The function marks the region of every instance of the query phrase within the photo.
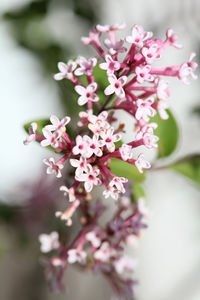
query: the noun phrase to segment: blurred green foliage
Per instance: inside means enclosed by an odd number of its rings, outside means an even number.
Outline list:
[[[139,173],[137,168],[133,165],[130,164],[126,162],[116,158],[112,158],[111,161],[110,166],[111,172],[120,177],[125,177],[130,180],[138,182],[141,182],[145,180],[145,172],[141,174],[142,173]]]
[[[44,78],[52,80],[52,83],[58,88],[59,97],[62,102],[64,110],[63,114],[67,112],[67,114],[74,115],[79,107],[74,105],[74,93],[72,84],[68,81],[54,82],[52,75],[58,71],[57,64],[60,61],[66,61],[73,55],[73,46],[59,41],[53,34],[44,22],[49,12],[52,7],[61,7],[62,10],[71,11],[77,16],[84,25],[88,25],[88,29],[99,21],[99,10],[97,1],[93,0],[36,0],[30,2],[16,10],[8,12],[3,15],[3,19],[9,23],[12,36],[20,46],[28,50],[37,58],[44,73]],[[72,34],[70,28],[68,30],[68,34]]]
[[[200,187],[200,154],[194,154],[196,155],[191,155],[187,156],[180,160],[169,166],[171,169],[188,178],[189,179],[199,187]]]
[[[159,137],[158,146],[158,152],[157,157],[159,158],[163,158],[167,157],[172,154],[175,150],[178,143],[179,135],[179,131],[177,123],[173,114],[170,110],[167,110],[169,117],[166,121],[160,118],[159,114],[155,114],[157,115],[151,119],[152,122],[156,122],[158,125],[157,129],[154,132],[155,135]]]

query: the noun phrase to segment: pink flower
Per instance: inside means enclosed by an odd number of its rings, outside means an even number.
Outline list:
[[[123,87],[125,84],[127,80],[127,76],[123,76],[117,79],[115,75],[111,75],[113,76],[109,76],[108,79],[110,83],[110,84],[104,91],[105,95],[110,95],[114,93],[119,97],[121,98],[125,97],[125,93]]]
[[[158,126],[157,123],[153,122],[152,122],[150,123],[149,123],[143,126],[139,132],[138,132],[136,136],[136,140],[138,140],[144,137],[144,135],[148,133],[148,134],[153,135],[154,128],[155,130]]]
[[[181,79],[183,83],[188,84],[186,85],[190,84],[189,78],[195,80],[199,77],[194,73],[198,65],[197,63],[192,61],[193,59],[196,55],[195,53],[191,53],[189,57],[189,59],[187,63],[183,63],[180,68],[179,71],[179,76],[178,74],[179,79]]]
[[[64,62],[59,62],[58,64],[58,68],[60,72],[54,75],[54,79],[57,80],[61,80],[65,78],[72,79],[73,77],[73,72],[76,68],[77,67],[77,63],[71,60],[69,60],[67,64],[63,63]]]
[[[153,117],[154,116],[156,112],[154,108],[152,108],[152,105],[154,101],[153,97],[149,97],[149,98],[145,100],[139,99],[136,102],[137,106],[137,110],[135,116],[136,119],[139,120],[142,118],[144,120],[148,122],[149,121],[149,117]]]
[[[154,79],[154,77],[150,74],[151,68],[151,66],[150,65],[146,65],[141,67],[140,66],[136,67],[135,72],[137,76],[137,82],[141,84],[142,83],[145,81],[153,81]]]
[[[102,184],[101,180],[97,177],[99,175],[100,171],[99,169],[93,169],[91,165],[89,163],[88,166],[87,172],[78,174],[75,177],[76,180],[82,182],[84,182],[84,185],[85,189],[88,193],[92,191],[93,187],[93,185],[97,185],[98,186]]]
[[[167,40],[170,44],[171,45],[178,49],[181,49],[183,46],[181,44],[177,44],[176,42],[178,38],[179,37],[175,34],[174,33],[172,29],[168,29],[166,34]]]
[[[135,162],[135,165],[140,173],[143,173],[143,168],[146,168],[147,169],[151,167],[150,163],[147,161],[145,159],[143,154],[140,154]]]
[[[109,197],[114,198],[112,199],[117,200],[119,196],[120,192],[115,188],[112,186],[108,186],[106,190],[104,190],[103,195],[105,198],[106,199]]]
[[[122,24],[106,25],[96,25],[96,30],[102,33],[108,32],[110,31],[114,31],[121,30],[125,29],[126,25],[124,23]]]
[[[77,198],[76,200],[72,202],[71,206],[64,211],[65,212],[57,211],[55,214],[56,217],[60,217],[61,220],[65,221],[67,226],[71,226],[72,224],[72,217],[76,210],[80,204],[80,202]]]
[[[78,99],[78,104],[81,106],[87,103],[88,101],[97,102],[99,99],[98,95],[94,92],[97,90],[97,84],[98,83],[94,82],[85,87],[78,85],[79,86],[75,86],[75,91],[81,96]]]
[[[132,35],[126,37],[126,42],[133,44],[135,44],[137,47],[142,48],[143,46],[144,41],[151,38],[153,35],[153,33],[151,32],[145,32],[142,26],[134,25],[132,28]]]
[[[84,45],[87,45],[95,43],[96,45],[96,43],[99,44],[99,40],[100,34],[99,32],[96,32],[96,30],[91,30],[89,34],[89,37],[82,37],[81,40]]]
[[[130,152],[132,148],[130,145],[124,144],[123,144],[119,149],[121,156],[124,161],[128,161],[127,160],[132,158],[132,153]]]
[[[119,53],[122,53],[126,51],[127,50],[124,46],[123,48],[124,41],[122,40],[118,41],[114,43],[109,40],[110,39],[105,39],[104,42],[105,45],[108,49],[109,54],[112,55]]]
[[[124,183],[128,182],[128,179],[123,177],[114,177],[110,183],[108,184],[112,187],[114,187],[121,193],[125,193],[125,190],[123,184]]]
[[[163,79],[160,79],[160,78],[156,80],[156,91],[158,99],[163,100],[167,100],[170,94],[169,91],[169,83]]]
[[[57,178],[63,177],[62,176],[61,171],[60,171],[64,166],[62,164],[56,163],[55,162],[54,158],[49,158],[51,159],[44,159],[43,161],[48,167],[46,172],[48,173],[46,174],[55,174]]]
[[[65,117],[60,121],[55,115],[51,115],[50,120],[52,124],[53,125],[49,125],[45,126],[46,129],[50,131],[57,131],[61,134],[66,131],[66,130],[65,126],[70,122],[71,118],[67,116]]]
[[[102,111],[98,116],[91,114],[88,118],[89,122],[88,128],[94,133],[99,133],[103,130],[101,129],[108,129],[110,126],[108,122],[106,121],[108,116],[108,113],[106,111]]]
[[[40,234],[39,236],[39,240],[41,244],[40,250],[44,253],[47,253],[53,250],[58,248],[60,244],[59,243],[58,239],[59,237],[57,232],[54,231],[49,234]]]
[[[73,148],[73,153],[75,154],[79,152],[80,153],[85,157],[88,158],[92,156],[94,154],[98,156],[102,156],[102,150],[99,148],[105,145],[104,141],[100,140],[99,139],[99,135],[95,133],[92,139],[89,136],[85,135],[84,136],[84,137],[80,139],[80,144],[78,140],[78,145]],[[79,140],[79,139],[80,138],[76,139]]]
[[[30,136],[25,140],[24,139],[24,143],[23,141],[24,145],[27,145],[33,141],[36,140],[36,135],[38,126],[37,123],[33,122],[32,124],[31,122],[31,127],[29,128],[29,132]]]
[[[88,146],[87,153],[87,158],[91,157],[94,154],[99,157],[102,156],[103,153],[101,149],[99,148],[105,145],[104,141],[100,140],[99,139],[99,134],[95,133],[97,134],[94,134],[92,139],[89,137],[87,137]]]
[[[116,251],[112,248],[110,246],[108,242],[103,242],[100,248],[101,249],[99,249],[94,253],[94,257],[97,261],[98,260],[105,262],[108,262],[111,257],[115,255],[116,255]]]
[[[58,257],[53,257],[51,260],[51,264],[55,267],[62,267],[63,268],[66,264],[66,262],[60,258]]]
[[[83,156],[83,157],[87,157],[87,152],[89,144],[88,143],[88,138],[85,134],[83,137],[79,135],[76,138],[76,146],[73,147],[72,151],[74,155],[78,155],[79,154]]]
[[[89,232],[86,234],[86,240],[90,242],[91,243],[93,247],[98,248],[101,244],[100,233],[96,230]]]
[[[125,272],[130,272],[132,273],[135,269],[136,265],[136,261],[132,259],[132,258],[125,255],[123,256],[122,256],[114,260],[113,264],[115,269],[118,274],[123,274]]]
[[[74,202],[76,200],[74,188],[72,187],[68,189],[66,186],[62,186],[59,188],[61,189],[59,190],[64,192],[64,196],[67,196],[68,194],[69,198],[69,202]]]
[[[157,136],[147,133],[146,132],[143,136],[144,145],[149,149],[156,148],[158,147],[157,142],[160,139]]]
[[[160,54],[158,52],[159,48],[158,44],[152,44],[149,48],[145,47],[142,48],[142,53],[145,58],[147,63],[150,64],[151,64],[156,60],[160,59]]]
[[[113,60],[111,56],[110,55],[106,55],[105,58],[106,63],[102,63],[98,66],[102,69],[105,70],[107,70],[107,75],[111,75],[115,73],[114,72],[120,69],[120,62]]]
[[[84,264],[86,263],[86,259],[87,255],[85,251],[77,249],[70,249],[68,252],[68,263],[72,264],[76,262],[81,263],[79,264]]]
[[[80,121],[76,124],[80,127],[84,126],[83,125],[88,123],[89,116],[92,116],[93,114],[92,108],[91,110],[90,108],[87,112],[83,111],[79,113],[79,117],[83,120],[81,121]]]
[[[76,69],[74,74],[77,76],[78,76],[85,75],[83,74],[90,76],[88,75],[92,75],[93,71],[93,69],[96,65],[97,63],[97,59],[95,58],[91,58],[88,60],[85,58],[81,56],[77,59],[77,61],[80,67]]]
[[[114,134],[114,129],[115,128],[111,127],[110,128],[105,130],[100,133],[100,135],[103,140],[105,144],[105,145],[110,152],[113,152],[115,149],[115,144],[113,144],[121,139],[121,135],[117,134]]]
[[[44,147],[51,145],[52,147],[57,148],[58,146],[58,139],[60,136],[59,132],[56,132],[52,133],[48,130],[45,128],[43,128],[42,131],[45,138],[45,139],[41,141],[41,146]]]
[[[82,174],[83,172],[87,172],[88,168],[88,166],[86,158],[85,158],[81,156],[80,159],[81,160],[74,159],[70,159],[70,163],[74,168],[75,166],[76,170],[75,174],[78,176],[78,174]]]
[[[166,111],[167,108],[168,110],[169,106],[167,102],[163,100],[159,100],[157,103],[157,107],[159,114],[161,118],[161,119],[165,120],[168,119],[169,116],[167,112]]]

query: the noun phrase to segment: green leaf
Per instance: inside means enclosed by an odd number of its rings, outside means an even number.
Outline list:
[[[123,142],[124,141],[120,140],[116,142],[115,143],[115,148],[118,148],[122,146]]]
[[[136,202],[140,199],[138,198],[144,198],[146,195],[143,187],[139,182],[138,184],[137,182],[133,184],[131,188],[133,193],[132,192],[131,198],[132,202]]]
[[[156,122],[158,125],[157,129],[154,131],[155,135],[159,137],[158,146],[158,158],[163,158],[168,156],[172,154],[176,148],[178,142],[179,134],[177,123],[171,111],[167,110],[169,117],[167,120],[162,120],[158,114],[156,114],[156,116],[151,119],[152,122]]]
[[[110,166],[111,172],[120,177],[124,177],[135,182],[140,182],[144,181],[145,177],[145,174],[143,173],[141,174],[134,165],[128,163],[119,159],[113,158],[111,160]]]
[[[169,166],[171,169],[188,178],[194,182],[194,183],[200,187],[200,154],[194,154],[196,155],[191,155],[184,158]]]
[[[101,69],[99,66],[99,64],[97,64],[94,69],[93,72],[93,73],[95,80],[99,86],[98,92],[99,100],[99,104],[102,105],[105,101],[107,98],[107,97],[104,93],[105,88],[109,85],[109,83],[107,77],[106,71]]]

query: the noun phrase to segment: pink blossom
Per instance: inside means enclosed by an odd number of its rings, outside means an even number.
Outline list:
[[[104,190],[103,195],[105,198],[106,199],[109,197],[114,198],[112,199],[117,200],[119,196],[120,192],[115,188],[112,186],[108,186],[106,190]]]
[[[138,140],[144,137],[145,135],[146,134],[153,135],[154,128],[155,130],[158,126],[157,123],[153,122],[149,123],[148,123],[144,125],[136,135],[136,140]]]
[[[156,80],[156,91],[158,99],[163,100],[167,100],[170,94],[169,91],[169,84],[166,80],[162,79],[161,80],[160,78]]]
[[[126,243],[126,245],[133,247],[137,247],[138,245],[138,239],[139,239],[136,235],[132,234],[131,234],[127,236],[125,241]]]
[[[171,45],[178,49],[181,49],[183,46],[181,44],[177,44],[176,42],[178,38],[179,37],[175,34],[174,33],[172,29],[168,29],[166,33],[167,40],[170,44]]]
[[[96,65],[97,63],[97,59],[95,58],[91,58],[88,60],[85,58],[81,56],[77,59],[77,61],[80,67],[75,70],[75,75],[78,76],[84,75],[84,74],[89,76],[93,73],[93,69]]]
[[[145,47],[142,48],[142,53],[145,58],[147,63],[150,64],[151,64],[156,60],[160,59],[160,54],[158,52],[159,48],[158,44],[152,44],[149,48]]]
[[[122,30],[127,26],[124,23],[122,24],[106,25],[98,25],[100,24],[96,25],[97,32],[98,31],[102,33],[108,32],[111,31]]]
[[[120,62],[113,60],[111,56],[110,55],[106,55],[105,58],[106,63],[102,63],[98,66],[102,69],[105,70],[107,70],[107,75],[111,75],[116,71],[120,69],[120,64],[121,66]]]
[[[87,255],[85,251],[77,249],[70,249],[68,252],[68,263],[72,264],[76,262],[81,263],[79,264],[84,264],[86,263],[86,259]]]
[[[136,67],[135,72],[137,76],[137,82],[141,84],[142,83],[145,81],[153,81],[154,79],[154,77],[150,74],[151,68],[151,66],[150,65],[146,65],[141,67],[140,66]]]
[[[104,262],[108,262],[111,257],[115,255],[116,255],[116,253],[115,249],[111,248],[108,242],[103,242],[100,248],[100,249],[97,250],[94,254],[94,258],[97,260],[99,260]]]
[[[143,154],[140,154],[135,162],[135,165],[140,173],[143,173],[143,168],[146,168],[147,169],[151,167],[150,163],[147,161],[145,159]]]
[[[93,113],[92,109],[89,109],[86,113],[85,111],[79,112],[79,117],[83,120],[81,121],[80,121],[76,124],[80,127],[84,126],[83,125],[88,123],[89,116],[92,116],[93,114]]]
[[[99,41],[100,33],[95,30],[91,30],[89,34],[89,37],[82,37],[81,40],[84,45],[87,45],[95,43],[96,45],[96,43],[99,44]]]
[[[191,53],[189,57],[189,59],[187,63],[183,63],[180,68],[179,71],[179,77],[182,81],[182,82],[186,84],[190,84],[189,78],[195,80],[199,77],[194,73],[198,65],[197,63],[192,61],[193,59],[196,55],[195,53]]]
[[[74,159],[70,159],[70,164],[74,167],[76,168],[76,172],[75,173],[76,175],[81,174],[84,172],[87,172],[88,168],[88,166],[86,158],[85,158],[81,156],[80,159],[81,160]]]
[[[70,122],[71,118],[67,116],[65,117],[60,121],[57,116],[53,115],[51,115],[50,120],[52,124],[53,125],[49,125],[45,126],[46,129],[50,131],[57,131],[61,134],[66,131],[66,130],[65,126]]]
[[[136,265],[136,261],[132,259],[132,258],[125,255],[123,256],[122,256],[114,260],[113,264],[115,269],[118,274],[123,274],[125,272],[130,272],[132,273],[135,269]]]
[[[98,102],[99,98],[97,94],[95,92],[97,89],[97,84],[98,83],[94,82],[85,87],[79,85],[75,86],[75,91],[81,96],[78,99],[78,104],[81,106],[85,104],[89,101],[96,102]]]
[[[144,145],[149,149],[156,148],[158,147],[157,143],[159,139],[157,136],[147,133],[146,132],[143,136]]]
[[[89,164],[88,163],[88,168],[86,172],[85,173],[81,173],[76,175],[75,178],[77,181],[84,182],[84,185],[85,189],[88,193],[92,191],[93,187],[93,185],[97,185],[98,186],[102,184],[101,180],[97,177],[99,175],[100,171],[99,169],[93,169],[91,165]]]
[[[66,186],[62,186],[59,188],[61,189],[59,190],[64,192],[64,196],[67,196],[68,194],[69,198],[69,202],[72,202],[76,200],[74,188],[72,187],[68,189]]]
[[[73,148],[72,151],[74,155],[76,155],[80,154],[84,157],[87,157],[88,143],[88,138],[85,134],[83,137],[79,135],[76,138],[76,144]]]
[[[46,172],[48,173],[46,174],[55,174],[57,178],[63,177],[62,176],[61,172],[60,170],[64,167],[63,165],[59,163],[55,163],[55,162],[54,158],[49,158],[51,159],[44,159],[43,161],[48,167]]]
[[[59,237],[57,232],[55,231],[54,231],[49,234],[40,234],[39,236],[39,240],[41,244],[40,250],[44,253],[47,253],[53,250],[58,248],[60,244],[59,243],[58,239]]]
[[[125,97],[125,93],[123,87],[125,84],[127,80],[127,76],[123,76],[117,79],[115,75],[112,75],[108,77],[110,84],[104,91],[105,95],[110,95],[114,93],[119,97],[121,98]]]
[[[51,145],[52,147],[57,148],[58,146],[58,139],[60,136],[59,132],[57,132],[51,133],[48,129],[44,128],[43,127],[42,131],[45,138],[45,139],[41,141],[41,146],[44,147]]]
[[[95,133],[97,134],[94,134],[92,139],[89,137],[87,137],[88,146],[87,151],[87,158],[91,157],[94,154],[98,156],[98,157],[102,156],[103,153],[101,149],[99,148],[103,146],[104,146],[105,142],[103,140],[99,140],[99,134]]]
[[[101,240],[99,236],[101,234],[96,230],[92,231],[91,231],[86,234],[86,238],[88,242],[89,241],[93,246],[93,247],[98,248],[101,244]]]
[[[124,161],[128,161],[127,160],[132,158],[132,153],[130,152],[132,148],[130,145],[124,144],[123,144],[119,149],[121,156]]]
[[[51,264],[55,267],[64,267],[66,264],[64,260],[58,257],[53,257],[51,261]]]
[[[168,110],[169,106],[167,102],[163,100],[159,100],[157,103],[157,107],[159,114],[161,118],[161,119],[165,120],[169,118],[169,116],[167,112],[166,111],[167,108]]]
[[[137,106],[137,110],[135,116],[136,119],[138,120],[142,119],[141,118],[147,122],[149,121],[149,117],[153,117],[154,116],[156,112],[154,108],[153,109],[152,105],[154,101],[154,99],[153,97],[149,97],[149,98],[145,100],[139,99],[136,102]]]
[[[24,143],[23,141],[24,145],[27,145],[33,141],[36,140],[36,135],[38,126],[37,123],[33,122],[32,124],[31,122],[31,127],[29,129],[29,134],[30,134],[28,138],[25,140],[24,139]]]
[[[125,189],[123,185],[123,183],[129,182],[127,181],[129,180],[123,177],[114,177],[110,183],[109,184],[112,188],[112,186],[114,187],[121,193],[125,193]]]
[[[58,68],[60,72],[54,75],[54,79],[57,80],[61,80],[65,78],[72,79],[73,77],[73,72],[76,68],[77,67],[77,63],[71,60],[69,60],[67,64],[63,63],[64,62],[59,62],[58,64]]]
[[[55,214],[56,217],[60,217],[61,220],[65,221],[67,226],[71,226],[72,224],[72,217],[76,210],[80,204],[80,202],[77,198],[75,201],[73,201],[69,208],[68,208],[63,212],[59,211],[58,210]]]
[[[127,36],[126,38],[126,42],[133,44],[135,44],[137,47],[142,48],[143,46],[144,41],[151,38],[153,35],[153,33],[151,32],[145,32],[142,26],[134,25],[132,28],[132,32],[131,36]]]
[[[119,134],[114,134],[114,129],[115,128],[111,127],[110,128],[105,130],[100,133],[100,135],[103,140],[105,144],[105,145],[110,152],[113,152],[115,149],[115,144],[113,144],[121,139],[121,135]]]
[[[98,116],[91,114],[88,118],[89,122],[88,128],[94,133],[99,133],[103,130],[101,129],[108,129],[110,126],[108,122],[106,121],[108,116],[108,113],[106,111],[102,111]]]
[[[104,42],[105,45],[108,49],[108,51],[110,55],[114,55],[118,53],[124,53],[127,49],[123,46],[124,42],[123,40],[120,40],[114,43],[109,40],[110,39],[105,39]]]

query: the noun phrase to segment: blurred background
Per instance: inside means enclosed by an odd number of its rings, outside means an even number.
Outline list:
[[[197,62],[199,62],[200,36],[200,0],[194,0],[122,0],[40,0],[36,1],[26,0],[0,0],[0,48],[1,66],[0,70],[1,94],[1,146],[0,150],[1,164],[0,201],[0,299],[11,300],[16,299],[25,300],[60,299],[81,300],[88,299],[95,300],[110,299],[111,293],[109,286],[102,278],[79,272],[74,269],[67,271],[66,282],[69,287],[66,295],[55,295],[49,291],[42,268],[38,261],[40,255],[38,239],[38,234],[56,229],[67,230],[53,217],[58,202],[62,200],[56,186],[60,186],[60,182],[46,176],[42,164],[42,159],[47,156],[46,150],[33,143],[27,148],[22,143],[26,135],[22,125],[28,121],[48,117],[52,114],[64,116],[66,112],[73,115],[73,96],[67,82],[55,82],[51,76],[57,72],[57,62],[81,55],[89,56],[95,52],[81,44],[80,37],[87,36],[90,28],[96,24],[127,23],[127,31],[134,24],[139,24],[159,38],[163,37],[167,28],[173,28],[180,38],[179,42],[185,46],[181,51],[168,51],[162,61],[163,65],[178,64],[188,59],[189,52],[197,52]],[[139,279],[136,295],[137,300],[200,300],[200,193],[198,188],[184,178],[170,171],[149,172],[145,183],[148,205],[152,212],[148,228],[134,254],[138,261],[137,271],[135,277]],[[198,80],[187,86],[175,79],[170,81],[171,89],[170,103],[180,129],[180,139],[178,148],[172,157],[162,163],[166,163],[192,153],[200,153],[200,86]],[[131,255],[133,250],[128,250]]]

